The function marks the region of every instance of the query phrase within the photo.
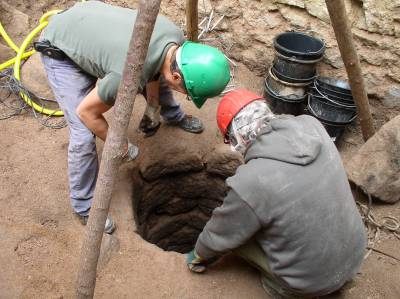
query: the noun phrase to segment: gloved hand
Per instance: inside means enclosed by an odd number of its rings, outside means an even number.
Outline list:
[[[145,133],[145,137],[149,137],[155,134],[160,126],[160,111],[161,107],[159,106],[155,106],[155,107],[148,104],[147,103],[146,109],[139,125],[139,129],[144,133]]]
[[[190,270],[196,273],[201,273],[205,271],[207,262],[199,256],[197,254],[195,250],[193,249],[192,251],[186,254],[186,262],[188,266],[189,270]]]
[[[127,147],[127,151],[126,152],[122,158],[122,163],[133,161],[138,156],[139,152],[139,151],[138,147],[134,145],[128,141]]]

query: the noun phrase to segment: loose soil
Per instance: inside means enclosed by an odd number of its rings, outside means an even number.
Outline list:
[[[81,245],[84,237],[85,228],[73,217],[68,197],[67,164],[68,128],[53,130],[41,126],[29,112],[0,122],[0,177],[0,263],[2,270],[0,274],[0,298],[73,298]],[[260,286],[258,273],[241,260],[231,255],[225,257],[203,275],[196,275],[187,270],[184,255],[173,252],[166,252],[156,246],[145,241],[136,233],[131,200],[132,192],[131,175],[135,164],[121,166],[111,205],[111,213],[119,228],[112,236],[104,235],[99,265],[95,297],[103,298],[268,298]],[[340,292],[330,298],[400,298],[400,262],[381,254],[372,253],[365,261],[358,275]],[[181,95],[176,95],[186,111],[199,117],[204,121],[209,138],[219,138],[214,134],[216,101],[210,101],[199,111]],[[348,127],[340,147],[341,153],[345,164],[362,144],[359,126]],[[258,92],[262,91],[262,78],[254,76],[246,67],[239,65],[236,74],[238,85]],[[144,109],[143,98],[137,97],[130,125],[129,137],[140,145],[144,142],[136,130]],[[400,258],[400,241],[393,235],[382,232],[377,248]],[[379,126],[400,112],[386,109],[378,101],[372,100],[374,118]],[[378,218],[388,214],[400,219],[400,204],[386,205],[374,201],[373,210]],[[161,143],[169,134],[159,134],[170,129],[163,126],[154,138],[159,138]],[[98,150],[101,155],[102,143],[98,141]],[[106,117],[111,120],[112,110]],[[21,1],[16,1],[16,6],[21,6]]]

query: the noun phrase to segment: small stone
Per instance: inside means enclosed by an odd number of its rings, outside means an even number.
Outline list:
[[[384,105],[389,108],[391,108],[400,107],[400,86],[394,86],[396,87],[391,87],[386,93],[382,100],[383,105]]]

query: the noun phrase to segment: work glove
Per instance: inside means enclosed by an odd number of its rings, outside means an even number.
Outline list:
[[[127,150],[125,154],[123,155],[122,159],[122,163],[133,161],[138,156],[139,152],[139,151],[138,147],[134,145],[128,141]]]
[[[194,248],[192,251],[186,254],[186,262],[190,271],[197,273],[203,273],[206,269],[207,261],[198,256]]]
[[[156,107],[152,106],[147,103],[147,105],[143,116],[141,120],[139,125],[139,129],[144,133],[145,133],[145,137],[149,137],[155,134],[160,126],[160,111],[161,107],[160,106],[156,106]]]

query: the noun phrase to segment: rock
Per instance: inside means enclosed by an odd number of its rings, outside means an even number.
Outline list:
[[[297,9],[290,7],[284,7],[280,9],[280,11],[284,19],[285,18],[293,27],[300,28],[306,28],[308,27],[310,23],[310,19],[309,14],[304,11],[304,9]]]
[[[148,139],[148,143],[144,147],[145,149],[140,154],[141,158],[140,171],[143,177],[147,180],[153,180],[170,173],[193,171],[198,171],[204,168],[202,157],[202,153],[195,147],[191,146],[191,142],[184,141],[184,137],[188,134],[182,130],[176,130],[175,138],[166,138],[157,142],[150,142],[157,139],[153,137]],[[182,142],[177,142],[177,140],[182,140]],[[162,155],[158,154],[162,151]],[[191,138],[195,139],[195,136]]]
[[[392,86],[386,93],[382,100],[382,102],[386,107],[391,108],[400,107],[400,86]]]
[[[305,6],[304,2],[306,1],[303,0],[277,0],[274,2],[278,3],[294,6],[301,7],[299,8],[304,8]]]
[[[141,179],[138,177],[134,177],[134,205],[139,225],[142,225],[152,213],[174,215],[186,212],[194,207],[203,205],[210,208],[210,199],[214,202],[221,202],[225,195],[228,188],[225,185],[225,177],[219,177],[202,171],[199,172],[175,174],[174,176],[167,176],[158,179],[152,182],[136,182]]]
[[[389,71],[388,76],[393,80],[399,83],[400,83],[400,67],[396,68],[393,68],[393,69]]]
[[[30,91],[37,96],[42,98],[49,99],[54,99],[54,96],[50,87],[48,84],[47,76],[43,65],[41,62],[39,53],[36,53],[30,57],[23,65],[21,69],[21,80],[24,86]]]
[[[0,1],[0,5],[1,17],[2,25],[4,26],[7,33],[13,42],[18,46],[22,43],[25,37],[29,32],[29,19],[28,15],[16,9],[4,1]]]
[[[344,67],[344,64],[339,51],[337,48],[328,48],[325,50],[325,54],[323,58],[323,61],[328,64],[335,68],[339,69]]]
[[[384,79],[384,78],[373,73],[372,73],[369,72],[364,74],[364,80],[368,95],[378,97],[380,94],[381,96],[381,87],[385,84]]]
[[[382,0],[378,1],[372,0],[363,0],[363,6],[365,13],[365,18],[367,26],[368,31],[372,32],[376,32],[388,35],[399,36],[400,32],[400,29],[398,29],[394,20],[398,10],[399,5],[398,1],[388,0]]]
[[[400,200],[400,129],[400,115],[387,123],[364,144],[349,163],[346,168],[349,179],[357,185],[373,196],[387,203],[393,203]]]
[[[120,245],[119,241],[115,234],[104,234],[103,237],[101,245],[99,258],[98,263],[98,269],[100,270],[104,269],[110,260],[113,254],[117,253],[119,251]]]
[[[330,19],[328,11],[324,0],[306,0],[304,1],[305,5],[305,8],[308,12],[311,15],[327,23],[330,23]]]
[[[236,152],[231,151],[228,145],[222,145],[217,148],[213,151],[208,154],[205,158],[206,162],[206,171],[210,173],[219,175],[223,177],[228,177],[233,175],[238,167],[243,163],[243,159],[241,155]]]

